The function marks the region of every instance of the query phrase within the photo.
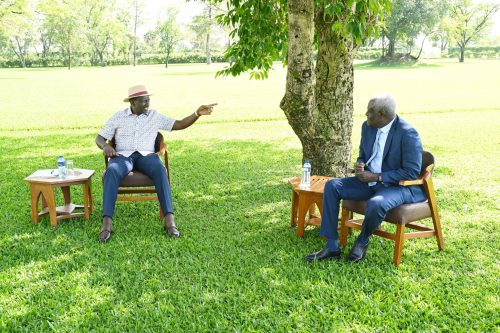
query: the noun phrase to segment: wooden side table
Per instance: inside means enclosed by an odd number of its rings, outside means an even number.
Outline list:
[[[307,188],[302,188],[300,185],[300,178],[296,177],[290,179],[289,182],[292,186],[292,200],[291,223],[291,227],[297,226],[297,236],[304,237],[304,230],[306,225],[310,225],[321,226],[321,218],[314,214],[314,204],[316,204],[321,214],[322,212],[322,202],[325,183],[333,177],[319,176],[311,176],[311,185]],[[309,215],[306,221],[306,218],[308,211]]]
[[[39,170],[24,179],[30,186],[32,217],[33,222],[37,225],[40,217],[49,214],[51,226],[55,229],[58,221],[69,218],[83,216],[88,220],[90,214],[93,210],[93,202],[91,190],[91,178],[95,171],[84,169],[75,169],[75,174],[64,179],[59,179],[58,177],[51,174],[51,170]],[[84,205],[74,205],[71,201],[70,185],[82,185]],[[56,207],[55,196],[55,188],[61,188],[64,199],[64,206],[60,206]],[[42,210],[38,213],[38,207],[40,196],[42,197]],[[83,212],[73,213],[74,209],[83,209]]]

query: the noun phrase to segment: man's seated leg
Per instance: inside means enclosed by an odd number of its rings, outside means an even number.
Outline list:
[[[409,188],[400,186],[392,186],[386,187],[380,183],[375,186],[375,194],[368,200],[364,218],[362,230],[356,240],[354,245],[349,254],[347,260],[355,262],[361,260],[365,257],[369,243],[370,237],[383,221],[388,211],[403,204],[425,200],[425,196],[417,195],[415,198]]]
[[[328,259],[341,259],[341,251],[338,245],[338,223],[339,207],[341,199],[358,200],[366,200],[374,193],[366,184],[353,177],[348,178],[339,178],[333,179],[325,183],[323,198],[323,206],[321,228],[319,234],[327,239],[326,246],[321,250],[313,253],[305,257],[305,261],[316,261]]]
[[[175,224],[174,220],[172,198],[169,182],[165,166],[157,154],[150,154],[137,160],[135,167],[153,180],[160,204],[161,209],[164,213],[164,229],[167,234],[172,237],[179,237],[180,233]]]
[[[121,181],[132,169],[133,165],[130,159],[123,156],[117,156],[109,159],[108,166],[104,174],[103,197],[103,221],[99,238],[99,242],[108,242],[111,236],[112,226],[112,217],[114,212],[119,185]]]

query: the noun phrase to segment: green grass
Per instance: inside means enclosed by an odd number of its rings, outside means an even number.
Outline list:
[[[0,331],[13,332],[122,332],[126,331],[147,332],[325,332],[499,332],[499,228],[500,166],[495,155],[499,149],[500,103],[498,96],[500,61],[470,61],[464,64],[442,61],[415,68],[356,68],[354,146],[359,142],[359,130],[368,97],[383,90],[395,95],[401,115],[419,130],[425,148],[436,154],[437,168],[434,176],[445,240],[445,251],[438,252],[435,240],[428,238],[405,241],[402,264],[397,269],[392,266],[393,242],[374,237],[366,259],[357,265],[336,262],[305,264],[303,256],[324,246],[317,228],[309,228],[302,240],[289,228],[291,193],[285,179],[300,173],[301,147],[278,106],[284,91],[285,71],[278,65],[268,81],[248,81],[248,77],[213,79],[216,66],[152,66],[31,70],[0,70],[2,107],[0,113],[0,258]],[[166,114],[182,118],[202,103],[220,102],[212,117],[204,117],[188,130],[165,134],[169,144],[176,220],[183,237],[171,240],[163,234],[156,203],[117,203],[113,239],[107,244],[97,243],[101,210],[103,158],[93,141],[98,130],[111,114],[126,105],[121,101],[129,85],[144,82],[153,93],[151,106]],[[54,231],[45,216],[38,225],[31,224],[28,186],[21,180],[38,168],[54,168],[59,153],[74,160],[75,166],[97,170],[92,183],[96,209],[89,221],[80,218],[62,221]],[[81,201],[82,191],[75,188],[75,201]]]

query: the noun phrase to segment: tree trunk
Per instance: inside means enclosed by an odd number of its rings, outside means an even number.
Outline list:
[[[462,63],[464,62],[465,48],[465,46],[460,45],[460,51],[459,62]]]
[[[395,39],[388,39],[389,43],[388,45],[387,56],[389,58],[394,58],[395,50]]]
[[[134,31],[133,50],[133,66],[136,66],[136,62],[137,36],[138,15],[138,1],[135,1],[135,12],[134,27]]]
[[[69,41],[68,48],[68,70],[72,69],[71,68],[71,60],[72,62],[71,55],[72,50],[71,47],[71,41]]]
[[[212,61],[211,60],[210,41],[210,26],[209,28],[206,38],[206,64],[209,65],[210,65]],[[209,5],[208,10],[208,20],[210,25],[211,25],[211,15],[212,9],[211,5]]]
[[[288,38],[288,66],[286,86],[286,91],[280,105],[286,116],[290,125],[302,143],[303,153],[303,159],[311,159],[312,173],[320,175],[343,176],[350,165],[353,104],[352,94],[353,90],[353,57],[354,49],[351,42],[340,37],[331,30],[331,18],[325,17],[323,12],[319,12],[316,16],[316,24],[318,39],[318,58],[315,70],[313,60],[314,18],[314,1],[288,0],[289,27]]]
[[[309,140],[307,147],[315,157],[310,160],[319,159],[316,163],[320,166],[319,170],[320,174],[339,177],[346,174],[347,168],[351,166],[351,160],[352,146],[351,142],[353,113],[353,89],[354,85],[353,62],[356,49],[352,41],[348,38],[342,37],[331,28],[332,19],[326,16],[321,10],[316,15],[316,27],[318,43],[318,52],[316,68],[316,75],[315,100],[317,112],[317,117],[314,122],[315,128],[315,135],[313,141]]]
[[[22,68],[24,68],[26,67],[26,63],[24,55],[24,49],[20,42],[18,37],[14,37],[15,41],[16,41],[17,51],[16,48],[12,48],[15,54],[17,55],[20,62]]]
[[[425,35],[422,41],[420,49],[418,55],[415,57],[413,57],[414,60],[418,60],[420,57],[422,53],[425,41],[427,37],[427,35]]]

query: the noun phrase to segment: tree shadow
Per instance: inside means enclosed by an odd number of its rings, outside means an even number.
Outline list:
[[[21,141],[14,149],[10,138],[0,137],[0,148],[13,158],[0,158],[2,182],[0,188],[2,211],[0,246],[0,309],[0,319],[7,330],[25,329],[71,331],[79,330],[140,331],[228,331],[234,330],[283,331],[303,330],[305,321],[309,330],[335,329],[369,331],[374,323],[369,309],[378,309],[377,318],[388,323],[388,330],[404,327],[410,319],[416,329],[455,327],[448,319],[436,320],[448,313],[479,313],[488,302],[488,291],[480,295],[468,290],[472,282],[479,289],[490,290],[491,286],[483,278],[488,271],[485,266],[494,263],[494,257],[480,248],[461,246],[462,239],[454,240],[447,237],[458,229],[447,216],[460,202],[452,200],[464,190],[440,189],[438,195],[447,245],[446,250],[438,253],[435,241],[429,238],[404,242],[403,262],[397,270],[392,264],[393,242],[373,238],[366,260],[357,265],[336,262],[304,263],[303,256],[324,246],[317,229],[307,230],[305,238],[299,238],[290,227],[291,190],[285,179],[299,174],[301,155],[297,149],[282,148],[279,141],[267,144],[254,141],[223,141],[197,142],[177,140],[169,142],[169,154],[176,221],[182,233],[180,240],[165,237],[158,216],[158,204],[153,202],[118,203],[114,220],[115,231],[109,244],[97,243],[100,226],[102,187],[100,178],[104,169],[103,157],[98,150],[88,152],[87,146],[93,146],[93,135],[76,135],[62,140],[57,134],[37,137],[37,142]],[[96,170],[93,180],[95,210],[88,221],[81,218],[62,221],[56,230],[52,230],[46,217],[36,226],[31,223],[28,186],[21,180],[35,169],[53,167],[56,157],[46,146],[53,141],[62,151],[75,149],[75,143],[82,146],[74,159],[77,166]],[[473,205],[480,205],[486,198],[475,192]],[[456,293],[467,297],[469,304],[456,301]],[[480,240],[492,231],[491,226],[475,237]],[[436,177],[451,177],[445,171]],[[403,313],[401,317],[393,318],[394,313]],[[484,274],[473,270],[480,266]]]

